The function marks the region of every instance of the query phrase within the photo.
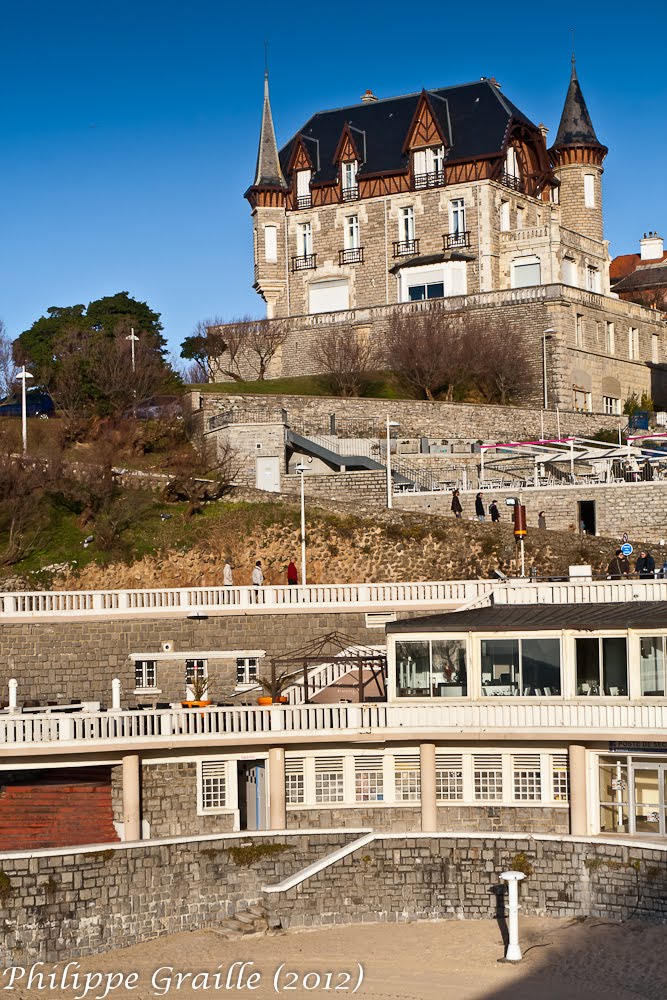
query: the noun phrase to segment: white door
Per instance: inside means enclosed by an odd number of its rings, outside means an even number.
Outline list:
[[[272,492],[280,492],[280,459],[277,457],[258,457],[256,460],[256,488],[262,490]]]
[[[349,309],[349,286],[346,279],[333,279],[332,280],[316,282],[311,284],[309,290],[309,313],[317,313],[344,310]]]

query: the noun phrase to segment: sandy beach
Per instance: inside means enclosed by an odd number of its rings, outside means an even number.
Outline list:
[[[13,1000],[74,1000],[75,996],[123,998],[149,1000],[160,995],[175,1000],[202,1000],[213,997],[254,997],[260,1000],[281,995],[300,998],[324,995],[355,995],[370,1000],[564,1000],[662,1000],[667,994],[667,927],[636,923],[612,924],[596,919],[581,921],[526,918],[521,921],[522,963],[502,963],[504,951],[500,929],[493,921],[451,921],[356,925],[226,941],[211,930],[163,937],[148,943],[81,960],[67,975],[79,974],[77,988],[71,979],[61,984],[62,966],[46,965],[38,971],[53,979],[34,980],[31,990],[16,976],[13,988],[2,993]],[[0,986],[7,986],[9,979],[5,970]]]

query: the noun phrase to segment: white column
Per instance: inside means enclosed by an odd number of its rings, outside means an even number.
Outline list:
[[[112,681],[112,711],[119,711],[121,708],[121,680],[115,677]]]
[[[421,743],[420,748],[421,803],[421,828],[423,832],[435,832],[437,828],[436,770],[435,743]]]
[[[570,745],[568,749],[569,761],[570,826],[570,834],[574,836],[586,836],[588,827],[587,810],[586,771],[586,747],[581,745]]]
[[[269,749],[269,804],[270,826],[271,830],[285,830],[287,825],[286,816],[285,769],[285,752],[283,747],[278,747]]]
[[[122,759],[122,795],[124,834],[124,840],[130,842],[139,841],[141,837],[140,778],[140,756],[136,754],[125,754]]]
[[[505,960],[509,962],[520,961],[522,957],[518,934],[518,914],[519,910],[518,895],[518,883],[526,876],[522,873],[517,871],[509,871],[501,874],[501,878],[508,883],[509,895],[508,905],[509,921],[509,940],[505,956]]]
[[[17,697],[18,681],[14,678],[10,678],[8,682],[8,710],[11,712],[15,712],[18,710]]]

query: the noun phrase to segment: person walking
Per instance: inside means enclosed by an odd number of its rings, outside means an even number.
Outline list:
[[[545,511],[540,511],[538,514],[538,529],[546,530],[547,526]]]
[[[490,513],[492,523],[497,523],[500,519],[500,512],[496,500],[493,500],[489,506],[489,515]]]
[[[610,562],[607,569],[607,576],[611,579],[620,579],[624,578],[629,570],[629,566],[626,559],[623,556],[620,548],[615,551],[615,555]]]
[[[635,570],[640,579],[653,579],[655,576],[655,563],[653,558],[648,550],[642,549],[636,563]]]
[[[261,560],[257,560],[252,571],[252,583],[255,588],[254,595],[255,603],[259,603],[260,597],[260,589],[263,585],[264,577],[261,564]]]
[[[223,570],[223,584],[225,587],[229,587],[233,586],[233,569],[230,558],[228,557],[225,562]]]
[[[462,516],[462,506],[459,497],[459,489],[452,490],[451,510],[454,514],[457,519],[460,519]]]
[[[294,586],[298,585],[298,575],[297,568],[292,557],[289,563],[287,569],[287,582],[289,586]]]
[[[478,492],[476,496],[475,503],[475,510],[478,521],[482,524],[485,520],[485,511],[483,498],[481,492]]]

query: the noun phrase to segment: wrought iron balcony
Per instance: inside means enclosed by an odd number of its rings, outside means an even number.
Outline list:
[[[470,245],[470,233],[466,229],[466,231],[444,234],[443,237],[443,249],[447,250],[459,248],[468,248]]]
[[[296,256],[292,257],[292,271],[294,272],[303,270],[314,269],[316,268],[316,254],[305,254],[307,255]]]
[[[520,177],[504,172],[501,176],[501,183],[505,186],[519,192],[524,192],[524,185],[522,180]]]
[[[347,187],[342,187],[342,200],[346,202],[358,200],[359,196],[359,188],[357,184]]]
[[[364,262],[364,247],[356,247],[354,248],[348,248],[339,250],[339,265],[347,264],[362,263]]]
[[[394,258],[404,256],[411,256],[419,253],[419,239],[412,239],[408,240],[393,241],[393,254]]]
[[[418,174],[414,175],[414,188],[418,190],[423,189],[442,186],[445,184],[445,176],[444,171],[440,170],[431,172]]]
[[[311,208],[312,204],[312,197],[310,193],[306,195],[297,196],[296,201],[296,205],[297,209],[306,209]]]

